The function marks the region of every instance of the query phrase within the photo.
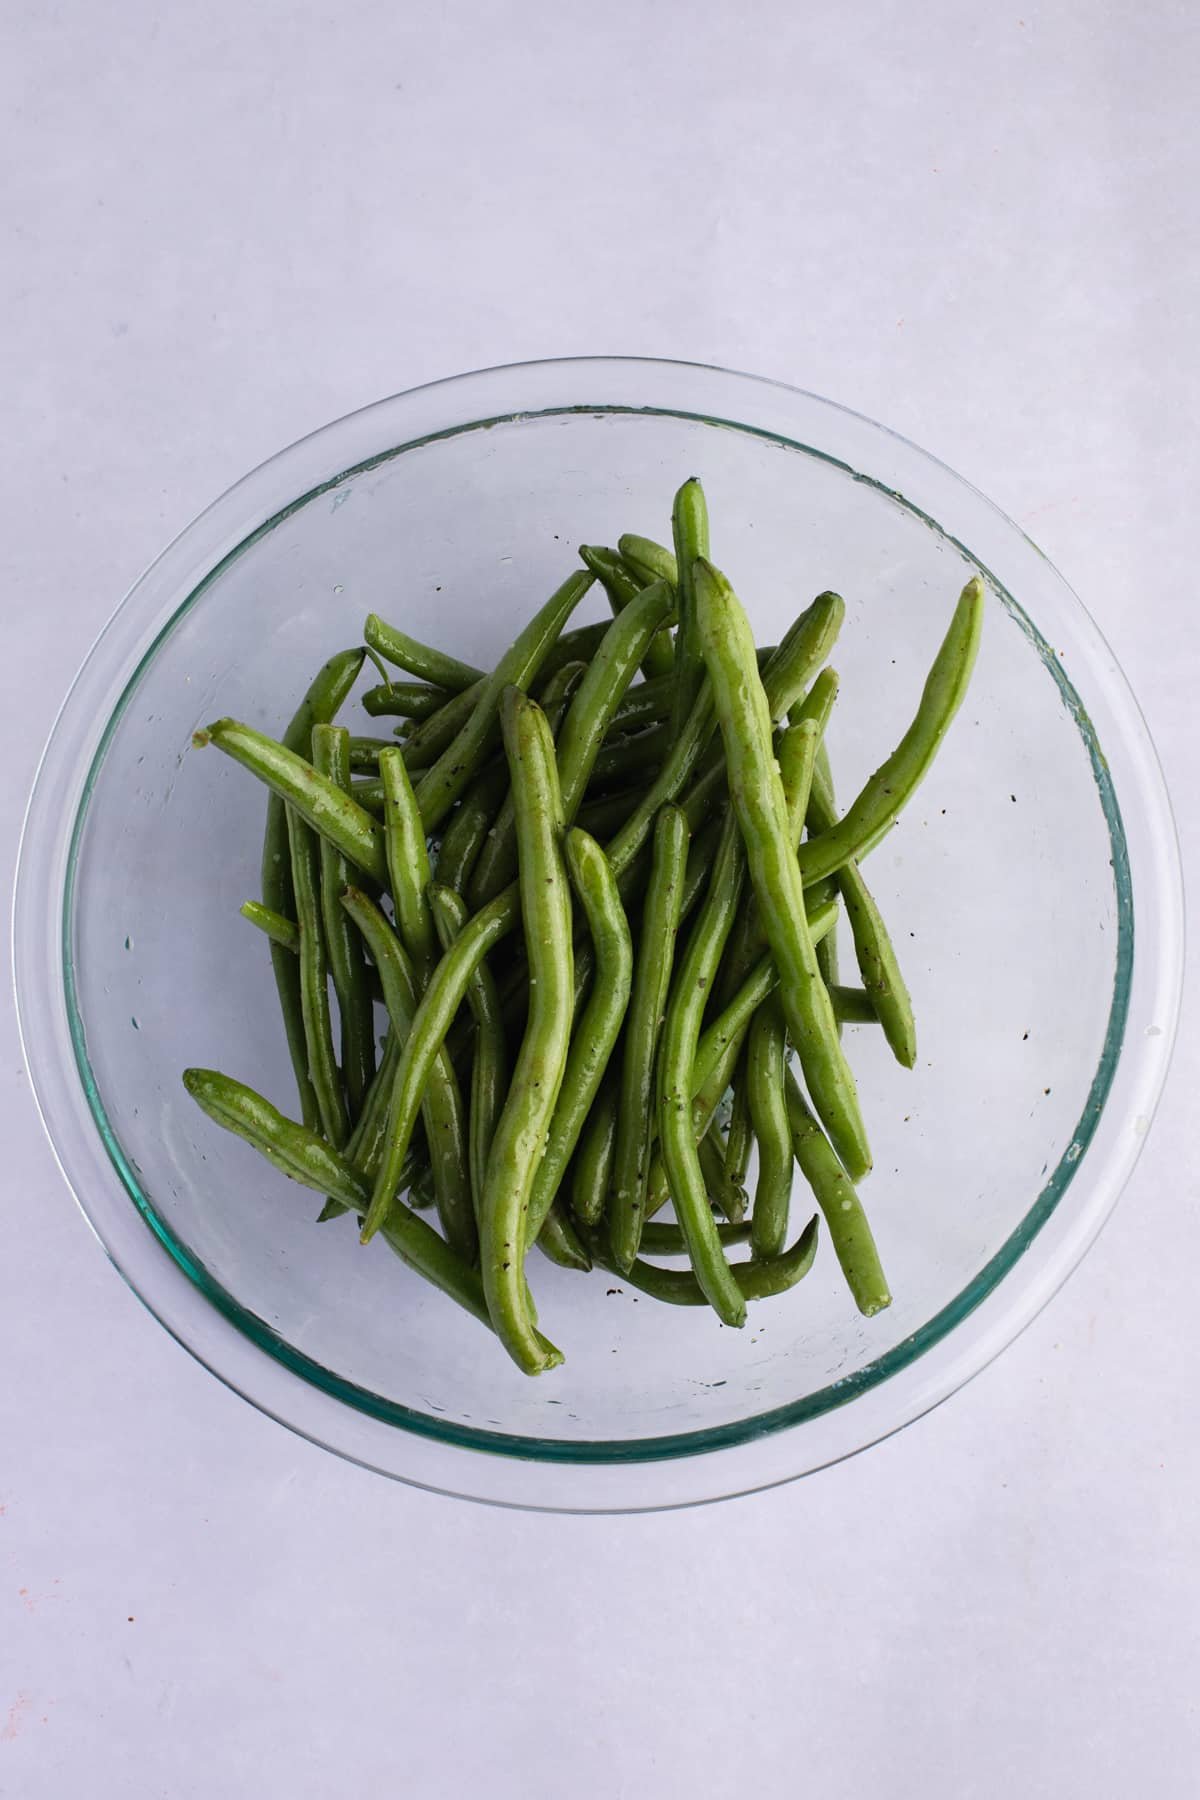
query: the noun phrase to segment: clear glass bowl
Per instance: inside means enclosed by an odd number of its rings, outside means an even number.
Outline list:
[[[516,366],[465,375],[380,402],[288,448],[224,495],[167,550],[121,605],[75,681],[47,748],[30,806],[17,881],[15,959],[21,1023],[33,1085],[63,1171],[111,1259],[148,1307],[201,1362],[265,1412],[341,1454],[411,1483],[502,1504],[615,1511],[685,1504],[779,1483],[864,1447],[925,1411],[983,1366],[1051,1296],[1097,1232],[1133,1166],[1165,1074],[1181,983],[1182,905],[1177,851],[1164,785],[1146,729],[1111,653],[1061,578],[1017,527],[950,471],[886,429],[814,396],[724,370],[652,361],[593,359]],[[539,1309],[567,1364],[535,1382],[521,1377],[484,1332],[380,1248],[360,1251],[351,1222],[316,1225],[317,1202],[205,1120],[179,1084],[185,1064],[225,1067],[292,1108],[292,1091],[263,943],[236,911],[256,886],[263,797],[253,780],[217,753],[191,750],[192,731],[222,713],[277,731],[320,661],[355,640],[372,607],[470,659],[487,663],[572,564],[577,543],[666,530],[672,489],[691,472],[704,477],[714,522],[714,555],[744,595],[761,642],[772,640],[817,590],[835,586],[848,600],[831,747],[847,795],[900,735],[964,578],[982,572],[990,609],[973,689],[937,764],[902,823],[871,859],[871,879],[902,950],[920,1027],[920,1063],[907,1074],[866,1028],[849,1032],[877,1165],[865,1193],[896,1298],[890,1311],[866,1321],[851,1306],[827,1244],[807,1281],[730,1332],[707,1313],[663,1309],[607,1280],[535,1266]]]

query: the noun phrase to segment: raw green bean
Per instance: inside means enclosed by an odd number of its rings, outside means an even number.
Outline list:
[[[640,804],[606,847],[610,858],[622,877],[646,841],[660,808],[676,800],[709,742],[715,728],[711,684],[704,682],[695,703],[658,775],[644,794]]]
[[[750,1120],[758,1146],[759,1164],[751,1221],[751,1244],[755,1258],[771,1258],[781,1253],[786,1236],[792,1180],[793,1150],[784,1086],[787,1064],[786,1023],[777,995],[772,995],[757,1009],[750,1028],[746,1053],[745,1084]]]
[[[749,623],[729,583],[705,560],[695,565],[696,613],[700,645],[713,691],[723,740],[733,809],[737,817],[764,930],[780,975],[780,995],[788,1025],[816,1107],[851,1175],[864,1175],[872,1164],[853,1079],[838,1040],[831,1002],[820,978],[807,921],[797,857],[789,839],[787,812],[773,745],[770,708],[757,669]]]
[[[587,1004],[573,1035],[545,1149],[533,1179],[526,1228],[526,1243],[535,1241],[552,1206],[607,1067],[629,1003],[634,961],[630,930],[610,864],[596,841],[576,826],[566,834],[565,853],[572,886],[586,918],[595,952],[595,974]]]
[[[604,589],[613,612],[616,616],[635,599],[645,583],[628,568],[617,550],[607,546],[583,544],[579,546],[579,555],[585,566],[600,582]]]
[[[301,755],[307,755],[314,723],[331,721],[351,690],[361,670],[365,654],[361,647],[339,652],[321,667],[284,732],[283,746]],[[318,1117],[316,1099],[308,1073],[306,1044],[302,1018],[299,965],[281,945],[273,945],[270,953],[304,1124],[315,1127]],[[261,868],[262,901],[268,909],[286,918],[294,912],[290,854],[284,800],[272,792],[268,798]]]
[[[848,1175],[806,1103],[793,1074],[788,1069],[785,1080],[786,1103],[792,1131],[794,1155],[821,1208],[841,1268],[858,1309],[869,1317],[889,1305],[891,1298],[868,1220]]]
[[[668,675],[645,680],[628,689],[613,714],[609,732],[622,732],[664,719],[669,715],[673,693],[673,678]]]
[[[697,627],[694,576],[696,560],[709,556],[709,530],[707,508],[700,481],[693,476],[679,488],[673,503],[672,524],[676,565],[679,625],[676,639],[674,666],[676,692],[670,721],[676,733],[681,729],[694,704],[705,675]]]
[[[363,708],[372,717],[398,717],[419,722],[431,717],[453,697],[448,690],[421,683],[405,683],[385,682],[365,691],[361,697]]]
[[[354,864],[382,886],[388,880],[383,834],[376,821],[330,780],[317,774],[309,762],[282,744],[233,719],[221,719],[195,735],[198,746],[210,742],[258,777],[303,818],[319,835],[328,839]],[[265,895],[274,910],[287,911]]]
[[[703,1130],[729,1084],[753,1014],[778,984],[780,974],[768,953],[756,963],[731,1001],[703,1032],[698,1043],[694,1071],[697,1130]],[[832,927],[836,919],[836,904],[828,902],[809,914],[809,930],[815,944]]]
[[[484,770],[467,791],[444,829],[436,860],[436,872],[438,883],[462,894],[467,886],[487,838],[488,831],[509,787],[507,766],[503,762]]]
[[[374,737],[352,735],[349,740],[349,759],[352,772],[373,771],[377,769],[379,751],[390,746],[394,740]]]
[[[618,552],[621,559],[643,584],[656,580],[665,580],[673,589],[678,586],[678,562],[673,552],[655,541],[636,534],[622,534],[618,540]]]
[[[730,1223],[741,1223],[746,1211],[746,1193],[732,1181],[726,1167],[726,1143],[714,1126],[697,1141],[697,1152],[700,1169],[708,1200]]]
[[[634,601],[642,588],[652,584],[634,576],[617,552],[608,547],[583,545],[580,549],[581,559],[602,584],[614,614],[618,615]],[[673,674],[674,654],[669,629],[663,628],[654,635],[641,658],[644,673],[651,678],[671,678]],[[672,591],[670,608],[674,608],[674,595]]]
[[[556,1201],[548,1213],[540,1228],[537,1241],[539,1249],[558,1266],[584,1272],[590,1271],[592,1267],[591,1256],[560,1203]]]
[[[613,620],[581,683],[564,722],[557,752],[565,815],[569,823],[574,818],[586,790],[612,718],[630,684],[649,644],[671,609],[671,596],[665,585],[656,583],[638,593],[634,600]]]
[[[599,648],[609,627],[609,621],[602,620],[567,631],[550,647],[539,670],[541,681],[547,681],[561,666],[573,661],[589,663]]]
[[[803,844],[798,861],[806,887],[839,870],[848,860],[862,858],[885,835],[927,771],[966,692],[977,653],[983,620],[985,593],[982,581],[975,576],[964,587],[948,630],[931,667],[915,717],[895,750],[868,780],[839,823]]]
[[[819,1229],[816,1215],[809,1222],[793,1247],[776,1259],[728,1265],[731,1279],[738,1290],[743,1304],[783,1293],[798,1283],[809,1271],[815,1258]],[[632,1286],[652,1297],[670,1304],[699,1306],[707,1303],[708,1298],[692,1270],[665,1269],[638,1259],[629,1271],[618,1271],[605,1255],[603,1246],[593,1235],[590,1244],[594,1260],[618,1274]]]
[[[571,1173],[571,1209],[576,1220],[590,1227],[598,1226],[604,1214],[608,1192],[617,1132],[619,1093],[611,1068],[606,1074],[580,1138]]]
[[[626,821],[640,802],[643,789],[626,789],[590,801],[581,806],[575,821],[599,841],[603,841],[612,836]]]
[[[571,903],[563,849],[563,818],[553,740],[542,710],[512,685],[502,691],[501,724],[516,804],[520,899],[530,977],[528,1018],[509,1093],[494,1134],[481,1207],[481,1268],[489,1309],[500,1340],[523,1371],[535,1374],[561,1361],[561,1354],[534,1330],[528,1314],[523,1274],[526,1223],[533,1180],[543,1154],[567,1063],[574,1003]]]
[[[458,1083],[444,1049],[433,1062],[422,1105],[439,1217],[448,1240],[468,1261],[473,1259],[478,1242],[471,1199],[466,1140],[466,1116]],[[403,1044],[409,1036],[417,1003],[414,975],[401,942],[379,908],[357,889],[349,888],[341,902],[362,933],[383,982],[385,1000],[394,1036]],[[386,1216],[390,1196],[395,1193],[409,1146],[406,1140],[400,1156],[393,1155],[390,1108],[388,1126],[376,1174],[371,1205],[363,1225],[363,1241],[367,1242]]]
[[[521,908],[519,890],[514,883],[472,917],[450,952],[442,958],[421,1001],[397,1073],[389,1125],[395,1156],[403,1156],[420,1109],[421,1099],[434,1059],[442,1047],[478,962],[520,924]],[[709,687],[704,687],[683,735],[690,747],[690,754],[672,753],[672,770],[666,770],[631,818],[604,848],[620,884],[637,874],[637,861],[654,813],[679,787],[714,726]],[[648,798],[653,802],[649,815],[644,817]]]
[[[663,722],[648,729],[614,740],[607,741],[598,746],[591,775],[592,780],[599,789],[647,779],[661,768],[675,741],[670,724]]]
[[[400,1055],[400,1042],[394,1030],[389,1030],[377,1069],[360,1115],[346,1146],[346,1156],[367,1180],[373,1179],[382,1154],[390,1093]],[[397,1180],[398,1191],[403,1187],[403,1181]]]
[[[342,1073],[350,1118],[359,1117],[375,1068],[374,1012],[361,940],[341,906],[339,898],[351,879],[347,858],[324,839],[319,840],[321,920],[329,970],[339,1007]],[[349,733],[344,727],[319,722],[312,731],[313,768],[348,792],[350,784]]]
[[[257,901],[246,900],[239,909],[242,916],[254,925],[270,939],[272,943],[294,954],[299,952],[299,931],[294,921],[283,916]]]
[[[399,749],[394,747],[380,754],[380,769],[384,792],[385,843],[390,885],[399,936],[413,964],[418,990],[423,991],[438,955],[438,936],[426,892],[432,877],[425,832],[415,795]]]
[[[869,992],[863,987],[855,987],[838,984],[829,989],[836,1016],[841,1022],[879,1024],[879,1017],[875,1002]]]
[[[482,679],[470,687],[457,693],[417,726],[406,739],[404,749],[406,764],[410,769],[431,767],[452,743],[471,718],[484,692],[486,681]]]
[[[477,911],[505,887],[516,874],[517,856],[514,795],[509,785],[476,864],[468,894],[471,910]],[[545,714],[552,736],[557,737],[571,698],[586,673],[586,665],[580,661],[563,665],[545,684],[536,699]]]
[[[432,685],[454,692],[465,690],[484,678],[484,672],[422,643],[384,621],[375,612],[367,616],[364,628],[364,638],[368,647],[406,672]]]
[[[650,1256],[687,1256],[687,1246],[681,1227],[672,1222],[647,1221],[642,1228],[641,1250]],[[747,1241],[751,1233],[751,1221],[743,1220],[734,1225],[724,1221],[718,1222],[716,1228],[719,1239],[723,1246],[733,1246]]]
[[[292,876],[300,944],[299,955],[302,1006],[309,1072],[316,1096],[321,1129],[333,1147],[341,1149],[349,1133],[342,1078],[334,1050],[329,1003],[327,949],[322,924],[319,846],[315,835],[293,809],[289,808],[287,818],[292,864]]]
[[[891,1050],[904,1067],[913,1068],[916,1060],[916,1032],[912,1004],[892,941],[856,860],[851,860],[841,866],[836,875],[850,925],[862,982]],[[809,825],[818,833],[831,831],[837,823],[831,787],[820,773],[814,782],[808,804]],[[837,965],[826,964],[821,973],[831,988],[836,984]]]
[[[508,1073],[507,1043],[494,981],[485,961],[479,964],[467,989],[467,999],[477,1027],[470,1096],[468,1149],[472,1192],[477,1212],[484,1185],[484,1174],[497,1120],[503,1105]],[[468,921],[468,908],[459,894],[435,882],[427,891],[443,949],[448,951]]]
[[[744,1067],[735,1075],[732,1084],[732,1104],[727,1130],[724,1163],[724,1173],[734,1188],[744,1192],[753,1138]]]
[[[610,1241],[613,1258],[621,1269],[629,1266],[637,1255],[644,1210],[654,1108],[654,1080],[658,1042],[669,991],[688,860],[689,833],[683,812],[669,805],[660,811],[655,827],[651,871],[645,899],[634,981],[622,1051],[617,1132],[611,1182]]]
[[[431,832],[441,822],[477,772],[496,737],[501,696],[506,687],[529,688],[551,647],[561,634],[566,619],[590,587],[593,577],[586,571],[574,571],[522,631],[486,679],[473,712],[451,744],[423,776],[416,792],[426,830]]]
[[[247,1087],[218,1072],[192,1068],[183,1073],[184,1086],[211,1119],[255,1146],[275,1166],[293,1179],[322,1193],[328,1193],[356,1212],[365,1212],[370,1190],[364,1180],[345,1159],[315,1133],[284,1118],[268,1101]],[[380,1227],[389,1246],[407,1263],[485,1324],[490,1323],[479,1274],[396,1196],[391,1197]]]
[[[723,827],[707,898],[693,929],[671,991],[663,1027],[658,1084],[660,1143],[675,1207],[686,1236],[694,1273],[724,1323],[739,1327],[745,1319],[745,1303],[723,1257],[710,1210],[692,1125],[692,1067],[705,1001],[741,894],[744,870],[732,811]]]

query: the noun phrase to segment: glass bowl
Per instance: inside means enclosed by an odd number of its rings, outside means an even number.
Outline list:
[[[779,1483],[860,1449],[921,1414],[978,1370],[1034,1316],[1091,1242],[1134,1164],[1165,1074],[1181,983],[1182,907],[1177,850],[1164,786],[1147,731],[1112,655],[1062,578],[1013,524],[951,471],[886,429],[815,396],[740,374],[678,363],[588,358],[468,373],[380,402],[295,444],[239,482],[176,540],[122,603],[73,684],[40,766],[23,840],[15,912],[15,963],[23,1040],[40,1109],[66,1177],[113,1263],[170,1333],[220,1378],[274,1418],[345,1456],[414,1484],[497,1503],[568,1510],[621,1510],[688,1504]],[[978,570],[988,586],[988,616],[974,684],[933,772],[870,866],[913,990],[921,1043],[917,1069],[904,1072],[869,1028],[847,1031],[877,1165],[864,1192],[896,1298],[871,1320],[855,1313],[826,1242],[807,1281],[727,1331],[707,1312],[661,1308],[600,1274],[582,1278],[538,1261],[534,1277],[543,1326],[567,1353],[564,1368],[534,1381],[519,1375],[486,1332],[378,1247],[362,1252],[350,1220],[317,1225],[318,1198],[290,1184],[202,1116],[179,1083],[185,1064],[224,1067],[295,1110],[265,945],[236,910],[256,890],[263,793],[219,753],[191,749],[193,730],[224,713],[279,731],[319,662],[357,638],[370,608],[475,661],[488,663],[572,565],[577,543],[667,532],[672,490],[692,472],[705,480],[715,551],[769,642],[818,590],[835,586],[847,599],[831,745],[842,794],[850,794],[902,732],[963,580]],[[603,615],[603,600],[590,595],[578,618]]]

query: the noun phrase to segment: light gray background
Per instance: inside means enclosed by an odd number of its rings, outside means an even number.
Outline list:
[[[1197,13],[1188,4],[832,5],[462,0],[457,5],[9,0],[0,13],[2,480],[0,798],[6,880],[36,754],[71,674],[121,593],[164,542],[242,471],[310,428],[387,392],[478,364],[585,350],[713,359],[812,387],[897,427],[971,478],[1037,538],[1095,613],[1151,717],[1188,847],[1200,827],[1195,771],[1197,416]],[[614,1521],[515,1516],[406,1491],[299,1442],[230,1395],[169,1341],[113,1274],[77,1214],[37,1125],[6,1000],[0,1069],[0,1793],[8,1800],[321,1796],[348,1791],[547,1800],[736,1791],[747,1796],[1192,1796],[1200,1784],[1197,1373],[1196,1030],[1185,1034],[1159,1121],[1118,1213],[1070,1286],[1002,1360],[934,1415],[850,1464],[765,1496],[695,1513]]]

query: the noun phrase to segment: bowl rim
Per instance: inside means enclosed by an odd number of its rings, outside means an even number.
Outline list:
[[[820,1418],[888,1382],[957,1331],[1018,1265],[1067,1194],[1097,1131],[1124,1055],[1134,982],[1134,892],[1127,838],[1109,758],[1064,663],[1001,579],[974,550],[898,489],[813,444],[706,409],[577,400],[570,404],[509,408],[494,415],[459,417],[347,464],[309,485],[232,539],[164,618],[156,619],[99,730],[72,808],[59,897],[62,998],[75,1074],[109,1163],[139,1214],[186,1278],[231,1326],[305,1383],[372,1418],[452,1449],[585,1468],[646,1465],[735,1449]],[[120,719],[163,643],[229,564],[284,519],[316,497],[430,442],[504,423],[570,412],[666,415],[749,434],[835,464],[911,513],[980,571],[993,594],[1017,621],[1053,678],[1086,749],[1112,848],[1117,935],[1112,1002],[1102,1050],[1079,1122],[1064,1153],[1015,1229],[965,1287],[906,1339],[849,1376],[797,1400],[737,1420],[652,1438],[567,1440],[485,1430],[384,1399],[307,1357],[246,1308],[194,1258],[155,1208],[110,1124],[90,1065],[76,988],[72,936],[78,855],[91,799]],[[36,1001],[27,977],[31,861],[45,833],[45,781],[66,721],[119,624],[156,602],[155,579],[208,524],[242,510],[236,503],[267,474],[274,485],[304,452],[330,445],[348,426],[432,396],[546,371],[581,377],[596,370],[681,371],[764,389],[854,420],[938,470],[1030,545],[1025,533],[946,466],[864,415],[787,384],[706,365],[649,358],[604,357],[525,362],[447,377],[373,403],[308,434],[259,465],[189,524],[132,587],[99,636],[63,702],[37,771],[21,837],[13,918],[13,958],[20,1036],[42,1120],[76,1201],[122,1276],[166,1328],[204,1365],[228,1381],[210,1346],[180,1332],[112,1241],[64,1160],[45,1092],[46,1066]],[[1159,962],[1181,963],[1183,923],[1178,850],[1163,778],[1144,722],[1102,636],[1060,574],[1042,558],[1090,643],[1106,655],[1126,729],[1143,738],[1142,777],[1157,780],[1160,880],[1154,899],[1174,929],[1160,932]],[[1152,1111],[1167,1071],[1182,970],[1157,969],[1157,986],[1173,989],[1174,1012],[1157,1040],[1143,1040],[1140,1092]],[[1004,1338],[1010,1341],[1083,1255],[1136,1162],[1139,1142],[1077,1244],[1049,1292]],[[243,1381],[230,1383],[256,1406],[264,1403]]]

